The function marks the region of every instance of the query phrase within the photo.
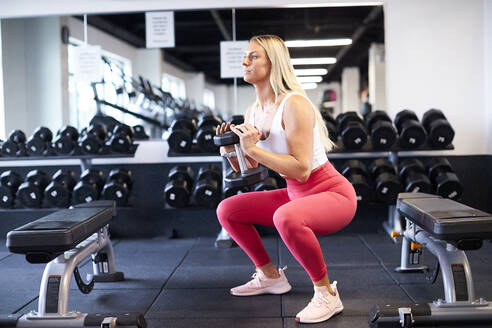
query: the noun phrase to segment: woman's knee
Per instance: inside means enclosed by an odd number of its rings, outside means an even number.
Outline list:
[[[273,219],[274,224],[277,229],[280,233],[288,233],[295,230],[299,229],[302,225],[302,221],[299,214],[293,213],[292,210],[284,207],[280,207],[274,214]]]

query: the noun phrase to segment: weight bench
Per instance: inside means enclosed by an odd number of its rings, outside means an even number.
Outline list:
[[[113,250],[108,231],[108,224],[116,212],[115,201],[96,201],[91,203],[80,204],[68,209],[60,210],[11,231],[7,235],[6,246],[12,253],[25,254],[27,262],[34,263],[47,263],[41,282],[38,305],[38,311],[32,311],[27,314],[0,316],[0,327],[100,327],[109,328],[125,326],[147,327],[143,315],[136,313],[87,314],[74,311],[68,311],[68,302],[72,273],[80,290],[84,294],[90,293],[94,286],[94,282],[124,281],[124,274],[116,271]],[[77,265],[92,255],[93,267],[93,274],[88,276],[90,282],[86,283],[80,276]]]
[[[483,298],[476,299],[471,269],[465,251],[480,249],[483,241],[492,239],[492,215],[448,199],[444,199],[438,196],[421,193],[402,193],[398,195],[397,210],[406,220],[406,227],[403,233],[401,256],[401,266],[395,269],[399,272],[410,272],[427,271],[427,267],[419,265],[419,259],[422,252],[422,247],[426,247],[431,253],[437,257],[443,280],[445,299],[440,299],[424,304],[390,305],[375,305],[370,312],[369,320],[372,327],[412,327],[422,325],[441,324],[459,324],[488,323],[492,322],[492,305]]]

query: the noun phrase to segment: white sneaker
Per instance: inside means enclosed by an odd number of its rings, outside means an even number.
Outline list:
[[[332,290],[337,294],[334,296],[330,294],[327,287],[325,286],[318,287],[314,285],[314,296],[308,305],[296,315],[296,321],[302,323],[315,323],[322,322],[343,311],[343,306],[336,286],[337,282],[335,281],[331,284]]]
[[[287,280],[284,271],[288,268],[286,267],[278,270],[280,277],[275,279],[269,278],[265,276],[263,272],[259,270],[252,275],[252,280],[245,284],[231,289],[230,293],[235,296],[250,296],[264,294],[282,294],[286,293],[291,290],[291,286]]]

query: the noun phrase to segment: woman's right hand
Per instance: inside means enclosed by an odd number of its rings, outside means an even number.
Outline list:
[[[225,122],[216,127],[216,135],[221,135],[225,133],[226,132],[231,131],[231,126],[234,127],[235,125],[230,122],[225,123]],[[234,151],[234,149],[235,149],[233,145],[228,145],[226,146],[221,146],[221,148],[223,147],[226,153],[227,152],[228,153]]]

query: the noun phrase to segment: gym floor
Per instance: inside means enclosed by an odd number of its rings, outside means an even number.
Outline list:
[[[292,291],[282,296],[268,295],[241,298],[229,295],[229,288],[247,282],[255,269],[241,248],[219,249],[214,248],[214,238],[172,239],[126,239],[113,241],[116,258],[117,269],[124,272],[126,281],[114,283],[96,283],[94,290],[88,295],[81,294],[73,279],[68,309],[84,312],[121,312],[130,311],[144,313],[149,327],[236,327],[281,328],[298,327],[294,316],[309,302],[313,292],[312,285],[306,273],[289,252],[279,237],[267,235],[264,239],[265,246],[274,264],[288,267],[286,274],[293,287]],[[331,236],[319,237],[331,280],[337,280],[340,294],[345,308],[343,313],[321,324],[304,325],[310,327],[368,327],[368,312],[374,303],[426,302],[443,297],[443,289],[440,275],[435,284],[430,285],[421,274],[402,274],[392,271],[400,262],[400,245],[393,243],[385,233],[356,234],[342,232]],[[44,265],[28,263],[23,256],[9,253],[5,245],[5,240],[0,240],[0,314],[24,313],[37,308],[38,292]],[[468,252],[477,296],[492,300],[492,243],[486,241],[480,250]],[[424,250],[423,263],[433,266],[435,261],[433,256]],[[82,276],[92,271],[91,263],[87,260],[80,269]]]

